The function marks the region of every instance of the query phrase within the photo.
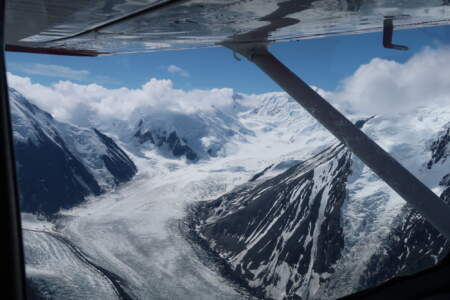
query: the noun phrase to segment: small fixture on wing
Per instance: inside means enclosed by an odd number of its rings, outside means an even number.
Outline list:
[[[405,51],[410,49],[406,46],[393,44],[392,42],[393,36],[393,28],[394,30],[393,21],[393,17],[386,17],[384,18],[383,31],[383,46],[386,48],[398,50],[402,50]]]

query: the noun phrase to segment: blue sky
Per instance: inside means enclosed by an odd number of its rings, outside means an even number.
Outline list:
[[[7,66],[9,71],[17,75],[31,78],[34,83],[50,85],[60,80],[70,80],[79,84],[97,83],[107,88],[117,88],[121,87],[138,88],[151,78],[172,79],[175,88],[187,90],[194,89],[206,89],[228,87],[240,92],[249,93],[260,93],[280,90],[281,89],[254,66],[245,60],[236,61],[229,50],[218,47],[216,48],[107,56],[90,58],[18,53],[7,53]],[[381,44],[382,33],[376,33],[305,40],[294,42],[277,43],[271,46],[272,52],[290,68],[310,84],[332,91],[336,89],[341,80],[353,74],[360,65],[368,63],[372,58],[376,57],[403,62],[427,46],[436,47],[443,44],[448,44],[450,40],[450,26],[424,28],[411,30],[398,30],[394,32],[394,43],[410,46],[410,51],[397,51],[383,48]]]

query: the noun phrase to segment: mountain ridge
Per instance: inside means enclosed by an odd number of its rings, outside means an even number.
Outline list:
[[[91,195],[99,195],[111,189],[120,183],[130,180],[137,172],[136,166],[121,148],[110,138],[96,129],[82,128],[57,121],[49,114],[30,102],[14,89],[10,89],[11,110],[19,189],[22,211],[27,212],[41,213],[50,216],[62,209],[68,209],[83,202],[85,197]]]

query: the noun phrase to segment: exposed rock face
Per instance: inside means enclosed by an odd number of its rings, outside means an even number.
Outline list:
[[[95,133],[99,136],[100,140],[107,146],[107,152],[101,156],[108,171],[112,174],[114,178],[114,182],[117,184],[128,181],[136,174],[137,170],[133,162],[119,146],[109,137],[94,128]]]
[[[272,298],[300,299],[304,296],[315,292],[320,282],[325,281],[329,273],[333,273],[333,266],[339,257],[343,244],[340,221],[340,208],[346,197],[345,183],[350,172],[351,155],[343,146],[339,145],[328,149],[316,156],[291,168],[282,174],[264,182],[250,183],[212,202],[203,203],[196,208],[193,228],[215,253],[227,261],[231,269],[231,276],[245,282],[250,290],[259,297]]]
[[[450,140],[450,124],[447,124],[446,129],[442,131],[436,140],[431,143],[430,149],[432,154],[432,158],[430,160],[427,165],[428,168],[431,169],[433,165],[437,164],[438,162],[442,162],[446,160],[446,159],[449,154],[450,149],[448,149],[448,147]]]
[[[181,138],[177,135],[176,131],[172,131],[168,133],[164,130],[165,131],[157,130],[154,131],[150,130],[142,130],[140,127],[137,132],[133,135],[138,139],[139,143],[143,144],[148,142],[158,147],[167,147],[173,156],[177,158],[184,156],[187,159],[191,161],[195,161],[198,159],[198,155],[186,144],[186,139]]]
[[[56,212],[62,208],[69,208],[82,202],[85,196],[92,194],[97,195],[101,193],[101,189],[94,177],[84,165],[69,151],[61,138],[57,135],[53,141],[43,134],[40,138],[40,144],[18,142],[15,147],[18,169],[19,190],[21,198],[21,210],[25,212],[35,212],[47,214],[51,214]]]
[[[10,94],[12,114],[14,139],[18,173],[19,190],[21,198],[21,211],[50,215],[62,208],[69,208],[82,202],[87,195],[97,195],[115,186],[132,178],[137,171],[136,167],[126,154],[112,139],[95,129],[82,128],[57,121],[49,114],[31,103],[15,90],[11,89]]]

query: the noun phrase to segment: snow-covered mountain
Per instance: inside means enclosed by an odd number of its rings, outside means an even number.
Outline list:
[[[215,200],[202,202],[194,205],[188,219],[190,234],[225,265],[224,274],[244,286],[254,295],[266,299],[333,299],[366,288],[374,286],[396,276],[413,273],[435,264],[450,251],[450,244],[416,212],[407,205],[352,154],[338,143],[317,155],[304,159],[279,175],[270,175],[279,165],[271,165],[259,172],[248,182]],[[422,108],[409,115],[403,115],[401,122],[397,118],[381,117],[369,118],[357,122],[367,132],[447,201],[449,192],[450,166],[446,159],[450,152],[449,126],[446,119],[449,115],[447,111],[441,110],[437,112]],[[314,130],[305,135],[313,136]]]
[[[229,101],[233,104],[226,107],[217,107],[187,112],[149,108],[135,111],[127,120],[115,119],[101,119],[91,118],[88,125],[99,129],[112,135],[122,142],[128,150],[138,156],[145,156],[150,152],[169,159],[185,159],[189,162],[203,161],[219,157],[233,157],[240,152],[242,145],[254,143],[255,139],[259,140],[264,136],[267,141],[281,143],[288,151],[273,153],[274,157],[284,153],[298,150],[297,143],[303,143],[309,151],[320,151],[316,148],[324,144],[321,139],[330,140],[329,134],[297,105],[298,104],[283,93],[270,93],[259,95],[249,95],[234,93]],[[311,136],[306,133],[316,130],[316,136]],[[279,145],[265,147],[276,149]]]
[[[70,208],[82,202],[87,195],[98,195],[115,187],[120,183],[130,180],[137,171],[136,167],[124,151],[109,137],[98,130],[80,127],[57,121],[49,114],[30,102],[16,90],[10,88],[11,109],[14,141],[16,153],[19,184],[22,211],[50,215],[62,208]]]
[[[167,109],[145,108],[136,110],[125,119],[113,118],[85,118],[83,125],[97,128],[110,134],[126,146],[128,150],[137,156],[145,157],[150,151],[160,156],[171,159],[181,159],[191,163],[217,157],[223,157],[228,156],[236,151],[236,143],[248,142],[248,137],[254,136],[253,131],[243,124],[240,115],[243,111],[248,111],[249,107],[245,97],[235,93],[229,100],[235,104],[225,108],[215,108],[186,112]]]
[[[226,150],[227,144],[231,138],[245,140],[245,136],[251,134],[241,123],[237,117],[226,113],[220,110],[210,113],[201,112],[194,114],[184,114],[176,112],[168,112],[148,113],[144,116],[136,117],[137,121],[135,126],[131,128],[131,132],[127,133],[128,137],[132,135],[132,141],[143,150],[156,148],[159,153],[167,157],[172,157],[176,158],[183,157],[190,161],[195,161],[212,157],[227,155]]]
[[[320,283],[334,271],[333,266],[339,258],[344,242],[340,220],[340,212],[346,196],[346,182],[350,173],[351,155],[343,146],[339,145],[325,150],[312,158],[297,164],[281,174],[265,181],[252,181],[213,201],[204,202],[196,207],[192,227],[214,252],[230,265],[232,278],[244,281],[250,290],[258,297],[276,299],[285,298],[294,299],[296,294],[306,298],[315,293]]]
[[[138,110],[127,120],[90,118],[92,130],[58,122],[31,104],[14,99],[17,142],[49,140],[91,174],[99,188],[106,190],[128,176],[130,168],[106,167],[111,163],[97,158],[107,155],[112,161],[128,162],[107,135],[121,143],[141,173],[128,184],[99,196],[85,205],[63,211],[56,223],[44,224],[28,215],[24,222],[28,274],[35,293],[70,298],[82,289],[84,298],[92,298],[171,299],[247,299],[252,297],[279,299],[333,299],[379,283],[398,275],[413,272],[434,264],[448,252],[449,246],[442,237],[385,184],[283,92],[261,95],[233,94],[231,106],[190,112]],[[450,107],[430,107],[395,116],[348,115],[369,135],[437,193],[447,200],[449,192],[450,162],[449,129]],[[60,260],[44,258],[50,248]],[[21,116],[18,112],[32,110],[34,118]],[[60,172],[47,168],[49,174]],[[93,166],[99,161],[103,162],[98,168]]]
[[[417,272],[433,265],[445,257],[450,251],[450,244],[442,234],[441,234],[422,218],[421,215],[407,206],[405,206],[396,218],[393,228],[389,235],[382,245],[372,257],[369,262],[365,267],[364,275],[361,278],[361,287],[370,287],[393,277],[401,275],[408,275]],[[449,124],[446,124],[443,129],[437,134],[429,147],[431,154],[431,158],[426,164],[427,168],[432,172],[433,168],[438,168],[445,164],[447,158],[450,153]],[[448,174],[443,176],[439,182],[439,185],[442,190],[440,197],[448,204],[450,204],[450,169]]]

